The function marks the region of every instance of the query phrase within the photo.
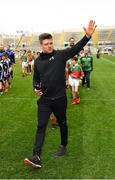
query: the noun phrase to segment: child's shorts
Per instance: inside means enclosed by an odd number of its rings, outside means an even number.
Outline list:
[[[80,83],[80,79],[78,78],[71,78],[71,86],[78,87]]]

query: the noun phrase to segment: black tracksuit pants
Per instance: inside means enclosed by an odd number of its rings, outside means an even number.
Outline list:
[[[82,81],[82,86],[86,85],[85,84],[85,81],[86,79],[87,87],[90,88],[90,75],[91,71],[84,71],[83,70],[84,74]]]
[[[33,150],[33,155],[37,154],[40,155],[44,139],[45,135],[45,133],[49,118],[51,113],[53,112],[56,118],[60,128],[61,140],[61,145],[67,146],[68,136],[68,129],[66,119],[67,100],[67,97],[65,96],[60,98],[56,99],[53,99],[47,100],[41,97],[38,101],[38,123],[36,135],[35,142]]]

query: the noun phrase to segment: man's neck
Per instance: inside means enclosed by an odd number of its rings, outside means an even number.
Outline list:
[[[55,51],[53,49],[52,52],[42,51],[43,54],[51,54]]]

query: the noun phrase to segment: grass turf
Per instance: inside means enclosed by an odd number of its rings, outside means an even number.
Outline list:
[[[18,62],[14,69],[14,78],[12,88],[8,93],[0,97],[0,179],[8,179],[6,178],[15,179],[53,179],[57,178],[64,179],[89,179],[98,178],[96,179],[115,178],[114,164],[115,164],[115,99],[115,58],[108,56],[104,56],[99,59],[94,59],[94,70],[91,75],[91,89],[84,88],[80,88],[81,101],[80,105],[75,106],[71,106],[71,101],[69,92],[67,89],[68,99],[68,107],[67,114],[69,130],[69,138],[68,151],[66,156],[61,158],[54,158],[53,153],[57,148],[60,143],[59,129],[52,130],[49,123],[47,130],[45,142],[43,148],[42,158],[43,166],[41,169],[32,169],[24,166],[23,161],[25,157],[31,156],[37,122],[36,116],[37,112],[36,97],[33,93],[32,88],[32,77],[29,76],[25,78],[21,78],[21,66]]]

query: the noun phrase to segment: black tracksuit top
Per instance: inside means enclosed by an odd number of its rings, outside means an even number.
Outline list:
[[[35,60],[34,69],[33,84],[34,88],[36,84],[41,86],[41,90],[43,93],[43,95],[42,96],[47,99],[53,99],[51,100],[57,99],[66,95],[66,91],[65,74],[65,69],[66,61],[71,58],[75,56],[76,54],[80,52],[90,39],[85,35],[80,41],[73,46],[73,47],[62,50],[53,50],[53,52],[51,53],[40,53],[40,56]]]

